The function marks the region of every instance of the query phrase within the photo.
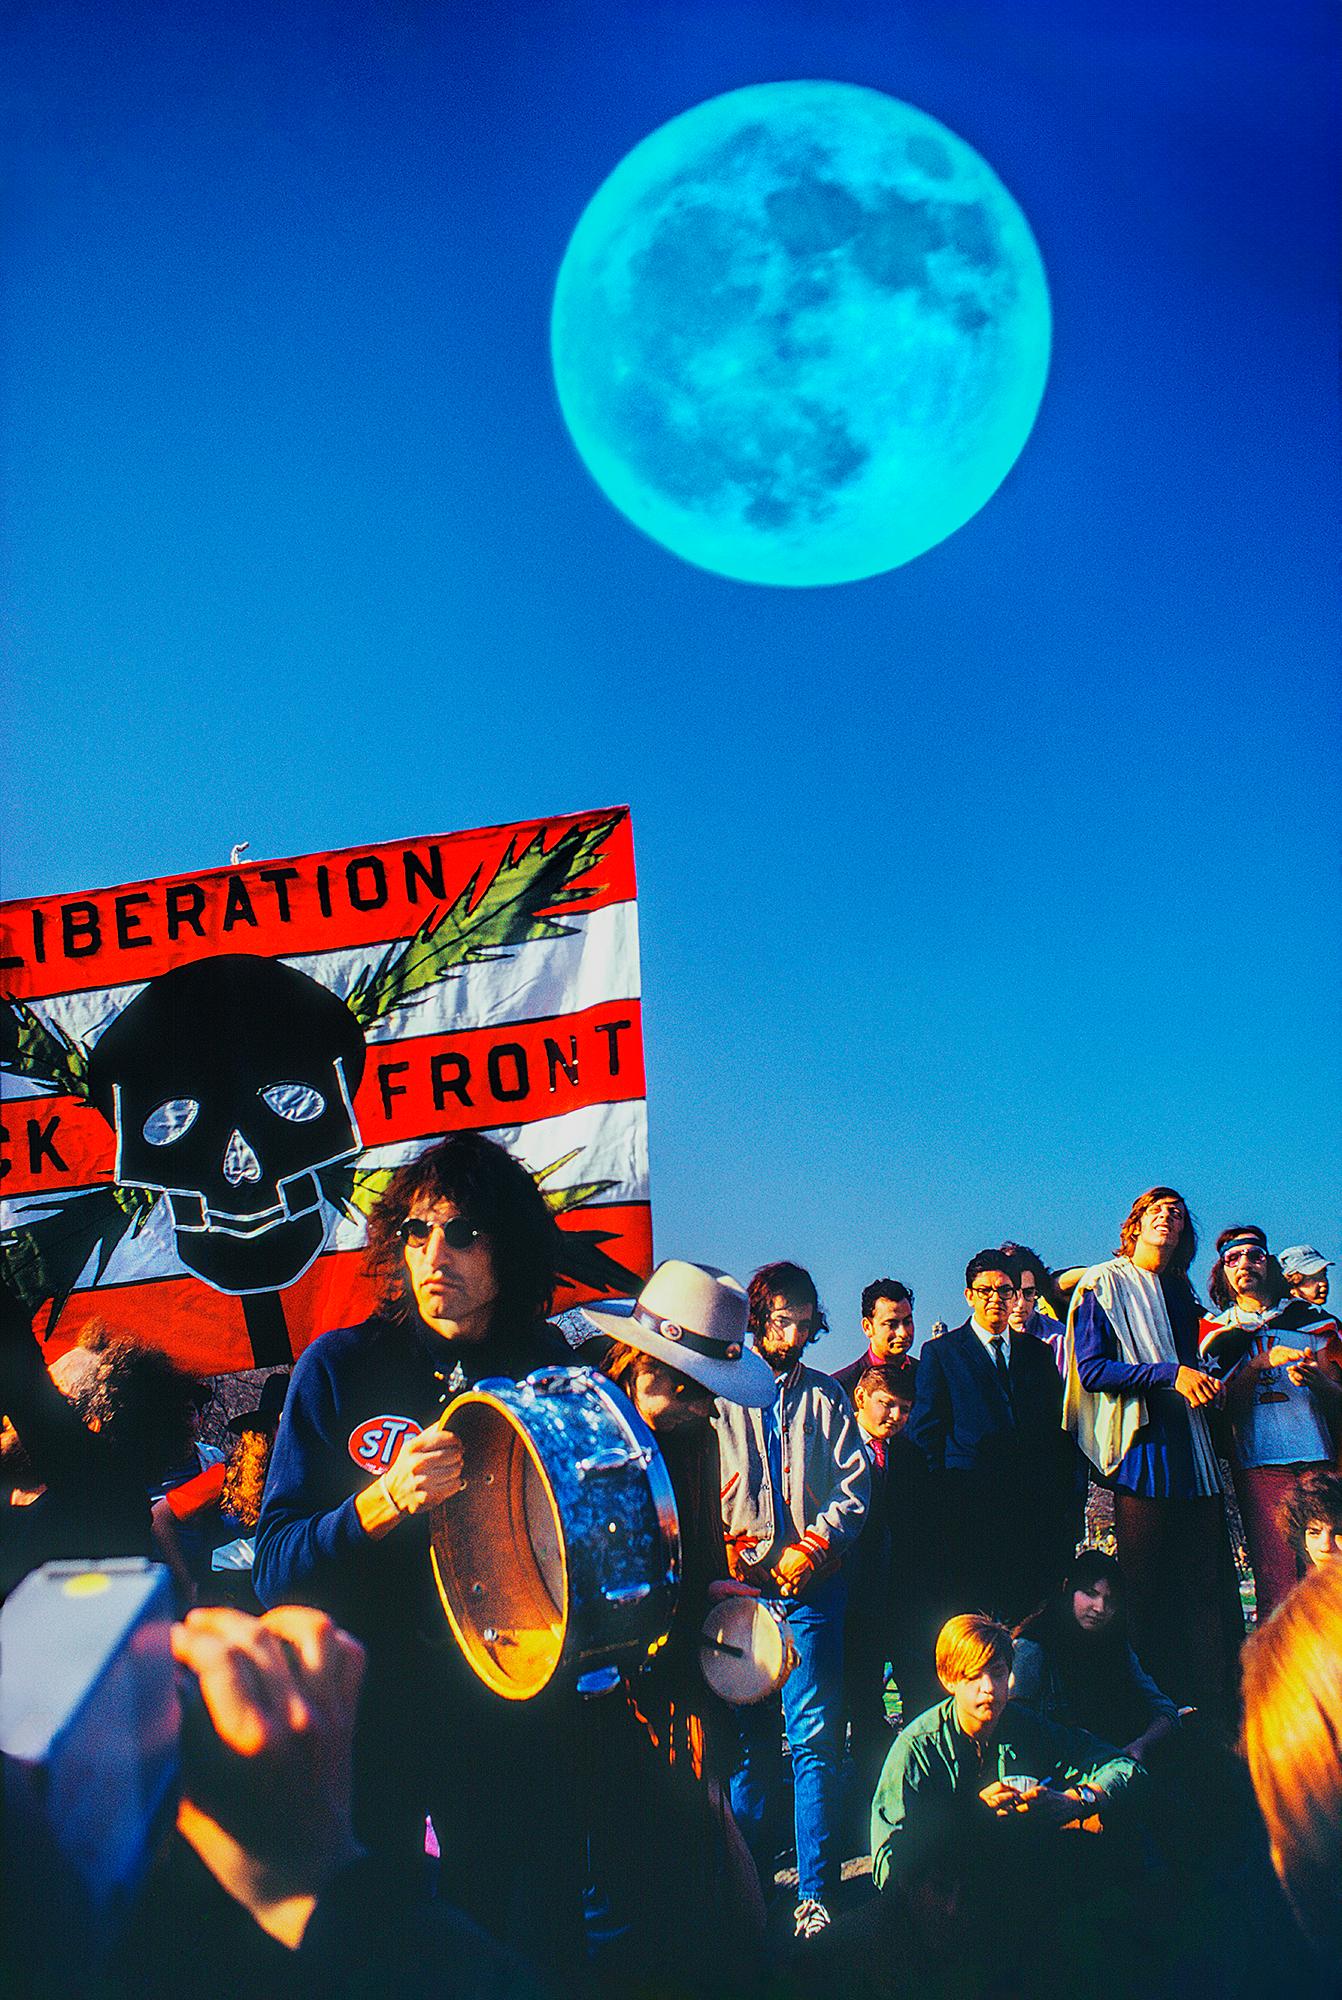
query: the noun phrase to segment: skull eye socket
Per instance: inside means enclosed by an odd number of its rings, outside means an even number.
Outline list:
[[[176,1142],[190,1129],[200,1110],[199,1101],[189,1098],[181,1098],[166,1101],[154,1109],[145,1120],[142,1129],[144,1139],[153,1146],[165,1146]]]
[[[299,1123],[311,1122],[322,1115],[326,1108],[326,1101],[320,1092],[310,1086],[294,1082],[280,1082],[264,1088],[259,1093],[268,1107],[280,1117],[290,1122]]]

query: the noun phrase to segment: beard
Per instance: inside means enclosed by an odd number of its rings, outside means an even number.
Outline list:
[[[801,1350],[778,1352],[767,1346],[762,1346],[758,1350],[774,1374],[780,1377],[789,1373]]]

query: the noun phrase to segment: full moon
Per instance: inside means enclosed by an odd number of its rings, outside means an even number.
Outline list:
[[[712,99],[671,120],[636,145],[596,191],[573,233],[558,273],[552,316],[552,358],[561,411],[583,462],[612,503],[643,532],[693,565],[749,583],[800,586],[839,584],[885,572],[925,552],[965,524],[995,492],[1023,449],[1045,390],[1052,324],[1043,262],[1024,214],[988,165],[966,142],[923,111],[868,88],[817,80],[751,86]]]

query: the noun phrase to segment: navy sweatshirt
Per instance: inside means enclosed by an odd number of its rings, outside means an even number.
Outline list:
[[[256,1539],[253,1585],[262,1604],[303,1603],[321,1608],[375,1652],[403,1649],[417,1639],[441,1649],[451,1638],[430,1572],[428,1513],[402,1520],[381,1540],[367,1536],[359,1521],[354,1497],[387,1468],[404,1433],[432,1423],[460,1388],[492,1375],[517,1379],[538,1366],[573,1363],[573,1354],[560,1335],[543,1322],[515,1337],[493,1336],[475,1346],[447,1342],[415,1315],[403,1325],[375,1317],[356,1326],[327,1332],[305,1351],[296,1364],[271,1458]]]

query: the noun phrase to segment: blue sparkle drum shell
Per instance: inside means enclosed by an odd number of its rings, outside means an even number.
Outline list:
[[[431,1515],[431,1565],[452,1633],[479,1679],[505,1699],[531,1700],[554,1681],[597,1687],[647,1658],[669,1634],[680,1582],[680,1537],[674,1492],[653,1434],[618,1387],[590,1367],[555,1367],[537,1371],[519,1382],[489,1378],[452,1400],[440,1421],[461,1440],[465,1487]]]

